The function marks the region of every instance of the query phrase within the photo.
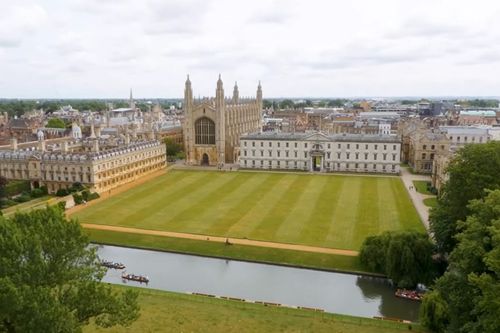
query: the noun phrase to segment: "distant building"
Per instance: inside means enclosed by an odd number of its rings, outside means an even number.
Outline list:
[[[240,157],[239,164],[241,168],[260,169],[295,170],[326,172],[345,172],[398,174],[399,170],[401,144],[397,136],[349,134],[333,135],[327,135],[320,132],[312,133],[255,133],[242,136],[240,140]]]

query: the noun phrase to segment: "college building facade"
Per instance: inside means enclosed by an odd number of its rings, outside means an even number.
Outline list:
[[[400,159],[401,143],[397,136],[387,135],[346,134],[328,135],[321,132],[309,133],[287,133],[265,132],[245,135],[240,138],[240,148],[239,167],[250,169],[297,170],[325,172],[345,172],[398,174],[400,170]]]
[[[256,98],[240,98],[237,84],[235,84],[232,98],[226,98],[224,94],[223,83],[219,75],[215,98],[194,99],[191,84],[188,76],[185,86],[184,101],[183,107],[184,115],[183,127],[184,145],[186,156],[186,165],[201,165],[220,166],[226,163],[236,163],[239,153],[239,139],[242,134],[257,131],[261,128],[262,101],[262,89],[259,81]]]

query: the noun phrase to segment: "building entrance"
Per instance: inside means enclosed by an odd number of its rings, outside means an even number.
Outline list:
[[[207,153],[204,153],[202,157],[201,165],[204,166],[208,166],[209,164],[209,157]]]
[[[312,170],[315,171],[321,171],[322,165],[322,156],[313,156],[312,159]]]

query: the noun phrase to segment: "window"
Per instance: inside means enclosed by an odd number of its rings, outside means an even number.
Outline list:
[[[359,159],[359,153],[355,153],[355,158],[356,160]]]
[[[434,158],[434,153],[431,153],[430,155],[430,159],[433,160]]]
[[[331,154],[329,151],[327,154],[327,158],[330,159]]]
[[[289,158],[289,152],[287,151],[285,153],[287,158],[288,156]]]
[[[245,149],[244,153],[244,156],[247,156],[247,151]]]
[[[337,158],[340,159],[341,157],[341,153],[337,153]]]
[[[264,153],[261,149],[260,154],[261,152],[261,157],[265,156],[264,155]]]
[[[426,153],[422,153],[422,159],[426,159]]]
[[[280,157],[280,151],[278,149],[277,153],[277,157]]]
[[[460,136],[458,136],[457,139],[458,143],[460,140]]]
[[[270,148],[271,146],[272,148],[272,142],[270,140],[268,144]]]
[[[304,148],[307,148],[308,146],[306,142],[304,145]]]
[[[386,155],[388,154],[383,154],[383,160],[385,161],[387,156]]]
[[[356,144],[356,149],[359,149],[359,144]]]
[[[393,145],[393,150],[396,150],[396,145]]]
[[[253,149],[252,153],[252,156],[255,156],[255,151]]]
[[[378,145],[376,143],[374,146],[375,151],[377,148],[378,150]]]
[[[365,149],[368,149],[368,144],[365,144]]]
[[[247,146],[247,142],[245,140],[244,142],[244,146],[246,147]]]
[[[270,149],[268,152],[268,156],[271,157],[272,156],[272,152]]]
[[[295,157],[299,156],[297,155],[297,151],[295,151],[294,154]]]
[[[427,148],[426,144],[425,146],[424,144],[422,148],[424,149],[422,150],[424,150],[428,149]]]
[[[382,146],[384,147],[384,150],[387,150],[387,145]]]
[[[255,141],[252,141],[252,147],[255,147]]]
[[[350,149],[350,144],[347,144],[347,149]]]
[[[431,150],[434,150],[435,148],[435,146],[433,145],[431,145]]]
[[[327,148],[330,149],[331,147],[331,145],[329,144],[327,144]]]
[[[215,144],[215,125],[213,121],[206,117],[202,117],[195,121],[195,144]]]
[[[393,154],[392,159],[394,162],[396,160],[396,156],[397,155]]]
[[[263,142],[260,142],[260,146],[263,147]]]
[[[277,147],[280,147],[280,142],[277,142]]]
[[[307,152],[304,152],[304,158],[307,158]]]
[[[338,144],[338,149],[341,149],[341,144]]]
[[[347,153],[346,156],[347,159],[349,159],[350,155],[350,153]]]
[[[296,149],[298,145],[296,141],[294,147],[295,145],[295,147]]]
[[[364,159],[367,160],[368,158],[368,153],[365,153],[364,155]]]
[[[374,155],[374,160],[377,160],[377,154],[376,153],[372,154]]]
[[[289,143],[287,141],[286,143],[286,147],[288,148],[289,147]]]

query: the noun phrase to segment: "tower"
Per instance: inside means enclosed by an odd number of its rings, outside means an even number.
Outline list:
[[[260,110],[262,110],[262,105],[263,101],[262,96],[262,89],[260,79],[259,81],[257,91],[256,97],[258,105]]]
[[[190,79],[188,74],[185,84],[184,97],[183,107],[184,115],[183,133],[186,155],[186,160],[189,161],[193,158],[192,145],[194,137],[193,126],[192,112],[193,106],[193,93]]]
[[[223,84],[220,73],[217,83],[216,95],[215,99],[216,119],[215,125],[216,129],[216,141],[217,159],[218,163],[225,163],[225,152],[226,148],[225,139],[225,100],[223,86]]]
[[[134,111],[135,109],[136,108],[135,103],[133,99],[132,88],[130,90],[129,104],[129,108],[133,109]]]
[[[238,86],[236,81],[234,86],[233,93],[233,98],[232,100],[233,104],[238,104],[239,102],[239,91]]]

